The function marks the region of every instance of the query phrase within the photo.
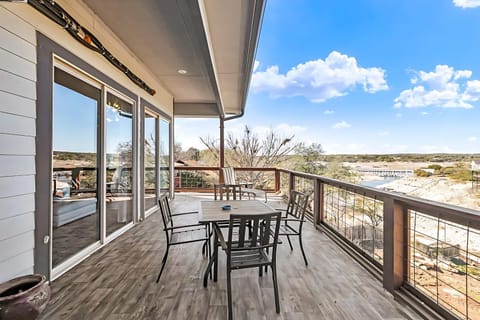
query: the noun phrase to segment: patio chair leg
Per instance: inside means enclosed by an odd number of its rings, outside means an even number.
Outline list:
[[[302,237],[300,233],[299,238],[299,242],[300,246],[303,256],[305,263],[306,266],[308,266],[308,262],[305,254],[302,241]]]
[[[289,237],[289,235],[286,235],[288,241],[291,251],[293,251],[293,247],[291,241]]]
[[[274,287],[275,305],[276,309],[276,313],[279,314],[280,312],[279,296],[278,289],[277,278],[276,269],[276,265],[274,262],[271,266],[272,270],[272,278]]]
[[[228,305],[227,310],[228,308],[228,319],[231,320],[233,319],[233,309],[231,291],[231,270],[227,270],[227,295]]]
[[[166,250],[166,251],[162,260],[162,266],[157,278],[156,282],[159,283],[160,278],[164,269],[168,256],[169,248],[168,244]]]

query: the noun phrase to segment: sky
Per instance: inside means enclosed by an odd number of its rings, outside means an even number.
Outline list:
[[[246,124],[260,136],[271,129],[285,136],[294,135],[297,142],[320,143],[328,154],[444,153],[480,153],[480,37],[480,0],[337,0],[333,1],[303,0],[290,1],[268,0],[264,16],[244,117],[225,123],[225,130],[237,135]],[[175,140],[185,149],[192,147],[203,149],[199,136],[218,138],[218,119],[181,119],[175,120]]]

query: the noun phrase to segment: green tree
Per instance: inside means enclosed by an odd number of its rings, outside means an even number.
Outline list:
[[[298,157],[298,160],[295,166],[295,170],[311,174],[320,174],[325,171],[326,166],[322,161],[324,151],[320,143],[314,143],[307,145],[304,143],[300,143],[296,149],[296,153]]]

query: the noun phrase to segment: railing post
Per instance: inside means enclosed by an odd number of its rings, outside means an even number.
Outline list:
[[[315,179],[314,192],[314,226],[318,225],[322,223],[324,218],[324,185],[319,179]]]
[[[408,244],[408,240],[405,236],[406,221],[405,217],[407,213],[405,209],[402,205],[391,198],[384,199],[384,213],[383,230],[384,244],[383,253],[384,257],[383,282],[383,287],[392,293],[403,284],[405,271],[407,267],[405,254],[406,253],[405,248]]]
[[[295,186],[295,177],[292,172],[289,172],[289,191],[288,195],[290,196],[292,190],[294,190]]]
[[[278,193],[280,190],[280,172],[276,167],[275,169],[275,193]]]

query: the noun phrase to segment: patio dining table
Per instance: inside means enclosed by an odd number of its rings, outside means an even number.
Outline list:
[[[246,215],[250,214],[254,215],[275,212],[277,211],[268,204],[257,200],[215,200],[213,201],[201,201],[199,213],[199,223],[212,224],[229,222],[231,214],[244,214]],[[218,256],[217,235],[214,231],[213,253],[209,258],[209,262],[204,274],[204,287],[208,286],[207,285],[208,276],[213,265],[213,279],[215,283],[217,281],[218,265]],[[231,205],[231,210],[225,210],[222,208],[226,205]]]

